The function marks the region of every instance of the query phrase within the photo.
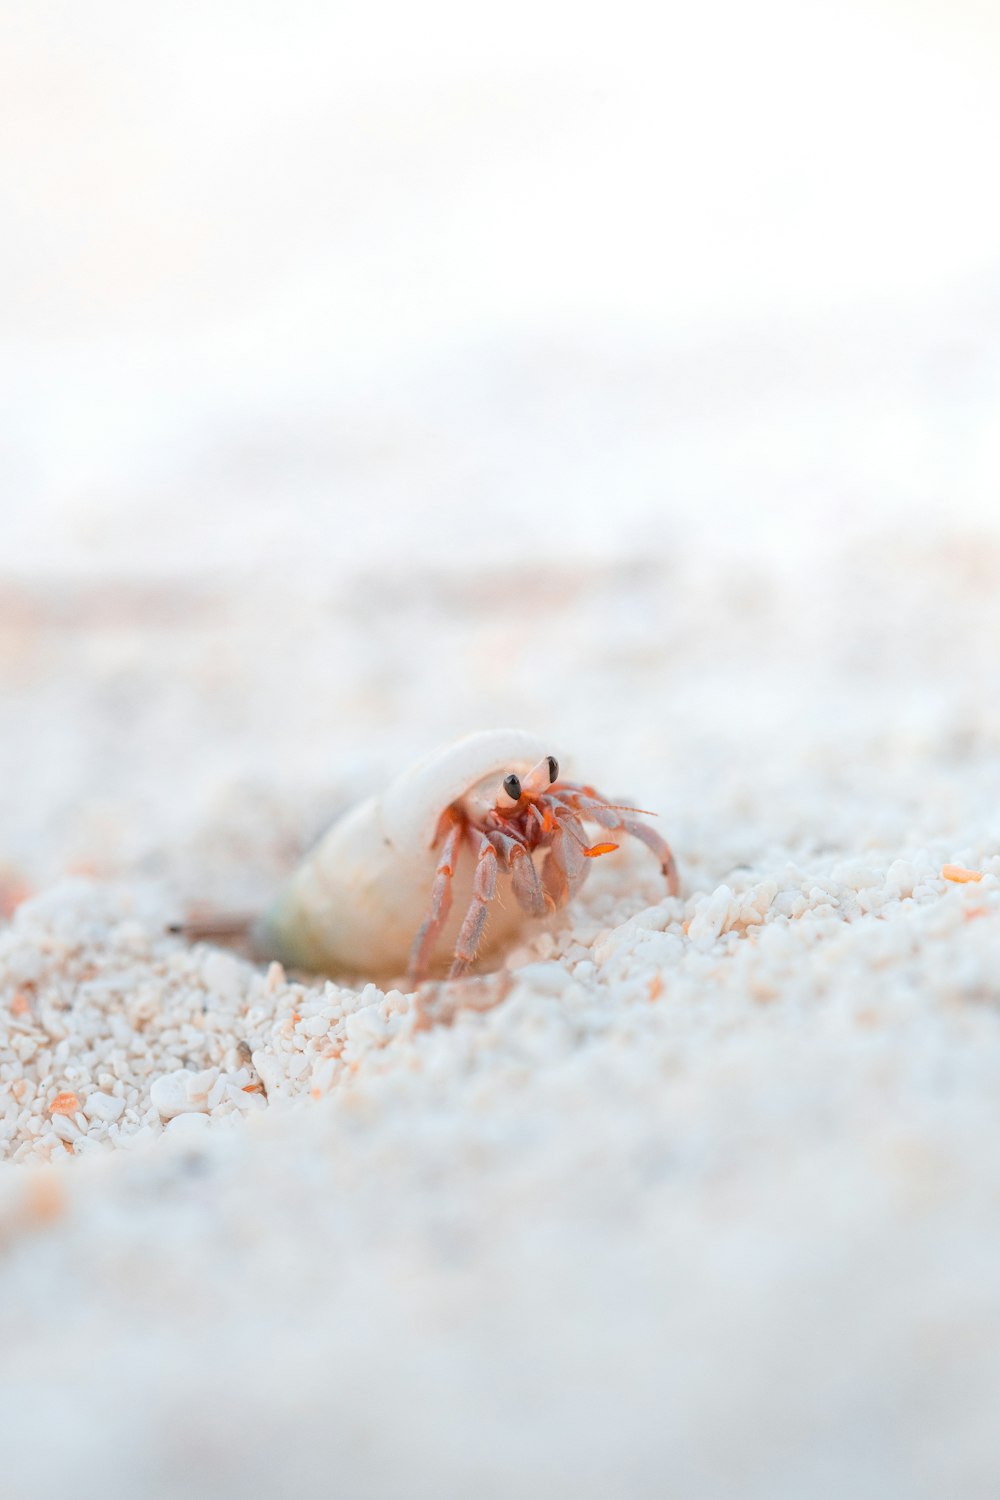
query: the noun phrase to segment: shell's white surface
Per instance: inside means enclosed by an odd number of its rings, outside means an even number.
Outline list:
[[[509,770],[521,774],[535,765],[548,753],[554,753],[551,743],[528,731],[510,728],[474,732],[429,755],[397,777],[382,797],[382,822],[387,835],[398,849],[427,847],[433,838],[441,812],[489,774],[500,777]]]
[[[477,732],[425,757],[399,775],[381,796],[370,798],[335,823],[289,879],[257,931],[256,946],[262,955],[317,972],[351,972],[373,977],[401,975],[406,968],[412,942],[429,908],[436,863],[433,841],[442,812],[485,778],[528,771],[552,749],[550,744],[524,730],[502,729]],[[484,959],[524,926],[525,916],[507,894],[507,878],[501,871],[481,950]],[[436,949],[436,961],[443,964],[451,951],[470,897],[474,856],[467,846],[461,850],[453,886],[453,907]]]

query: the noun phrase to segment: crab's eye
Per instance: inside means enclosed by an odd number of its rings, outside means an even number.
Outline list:
[[[551,755],[547,757],[550,784],[554,783],[557,779],[559,774],[559,768],[557,759]]]
[[[511,800],[515,802],[520,799],[522,790],[519,777],[512,773],[504,778],[503,784],[503,790]]]

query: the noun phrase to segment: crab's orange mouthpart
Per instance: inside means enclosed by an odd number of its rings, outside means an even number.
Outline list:
[[[619,845],[613,842],[603,842],[584,849],[584,854],[589,858],[594,858],[614,851],[618,849]]]

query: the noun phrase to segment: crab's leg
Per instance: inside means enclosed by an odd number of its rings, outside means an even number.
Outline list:
[[[409,982],[415,986],[425,978],[434,947],[449,914],[452,902],[452,883],[459,845],[463,830],[462,822],[452,810],[448,809],[443,820],[448,829],[437,865],[429,913],[414,939],[409,962]]]
[[[679,883],[675,860],[669,845],[659,834],[636,818],[620,815],[635,810],[618,808],[589,793],[578,793],[574,790],[570,795],[559,799],[564,805],[570,807],[582,818],[594,821],[611,831],[620,830],[642,841],[657,856],[671,896],[677,896],[679,889]]]
[[[577,872],[585,857],[596,857],[614,851],[619,847],[616,843],[605,842],[589,845],[580,819],[590,816],[593,821],[598,821],[611,831],[621,827],[621,820],[605,809],[606,816],[598,819],[595,814],[579,813],[565,804],[560,804],[557,810],[559,825],[563,835],[567,834],[577,849],[571,851],[571,844],[563,837],[562,844],[569,856],[565,861],[568,874],[572,877]]]
[[[668,891],[671,896],[677,896],[679,891],[679,880],[675,861],[672,851],[666,841],[650,827],[635,819],[623,818],[619,826],[627,833],[643,842],[656,856],[660,862],[661,870],[667,882]]]
[[[537,917],[545,916],[550,906],[529,849],[520,839],[497,829],[486,835],[510,872],[513,892],[520,906],[530,915]]]
[[[474,960],[479,947],[488,913],[489,904],[495,895],[498,865],[497,851],[485,834],[479,834],[480,844],[473,884],[473,894],[457,939],[449,979],[455,979],[466,973]]]
[[[567,840],[561,834],[554,841],[546,855],[542,870],[542,881],[545,894],[555,907],[561,907],[568,901],[570,894],[570,885],[563,857],[564,853],[570,846]]]
[[[547,896],[557,907],[565,904],[578,884],[584,867],[585,853],[587,846],[583,831],[575,815],[567,809],[559,817],[558,828],[543,864],[542,881]]]
[[[220,916],[215,917],[194,917],[180,922],[168,924],[166,931],[172,935],[181,935],[191,942],[206,941],[218,942],[235,941],[249,937],[257,918],[247,915]]]

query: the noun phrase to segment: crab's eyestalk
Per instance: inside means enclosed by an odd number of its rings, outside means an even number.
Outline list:
[[[496,807],[498,811],[507,812],[516,807],[520,801],[522,794],[522,784],[520,779],[516,774],[512,773],[505,777],[497,794],[496,801]]]
[[[543,758],[524,779],[522,786],[523,791],[530,796],[536,797],[546,791],[558,778],[559,770],[558,763],[554,756],[549,755]]]

